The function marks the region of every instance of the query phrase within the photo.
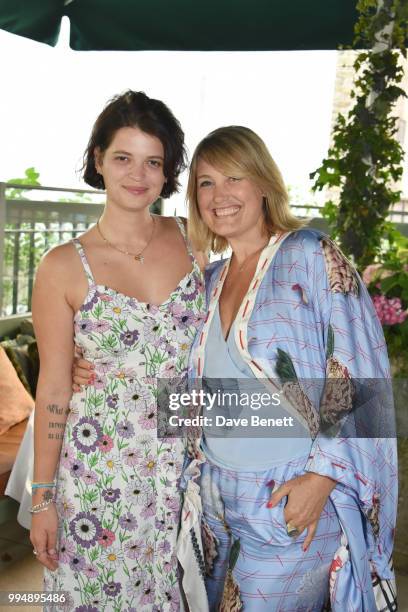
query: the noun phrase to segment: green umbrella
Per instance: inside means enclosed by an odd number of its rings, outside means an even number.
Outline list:
[[[340,45],[352,44],[354,23],[357,19],[356,0],[245,0],[157,0],[149,3],[143,0],[54,0],[0,0],[0,28],[54,46],[58,38],[61,20],[64,15],[69,17],[71,25],[71,47],[76,50],[204,50],[218,51],[239,50],[280,50],[335,49]]]

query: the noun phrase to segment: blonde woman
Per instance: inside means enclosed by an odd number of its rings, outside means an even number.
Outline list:
[[[196,475],[200,463],[204,544],[208,574],[206,581],[210,610],[257,612],[277,610],[323,610],[329,603],[333,611],[378,609],[370,576],[389,580],[392,589],[393,572],[389,569],[396,509],[396,457],[394,440],[334,436],[352,416],[352,401],[357,379],[387,380],[389,369],[384,337],[370,298],[354,269],[331,240],[316,231],[302,228],[303,223],[291,214],[282,177],[263,141],[249,128],[233,126],[215,130],[200,142],[191,161],[188,189],[190,237],[197,248],[221,253],[231,247],[231,258],[211,264],[206,272],[207,317],[191,349],[189,375],[192,382],[202,378],[213,392],[231,389],[231,380],[239,390],[262,388],[280,396],[279,405],[269,407],[269,416],[287,425],[279,430],[246,429],[237,434],[238,425],[204,428],[202,439],[194,442],[187,477]],[[186,568],[193,567],[188,558],[201,556],[196,548],[183,550],[181,561]],[[339,391],[333,403],[325,381],[335,379]],[[185,507],[192,509],[197,490],[188,486]],[[251,408],[234,407],[230,412],[250,418]],[[210,414],[223,413],[224,406],[216,405]],[[182,524],[190,519],[182,512]]]

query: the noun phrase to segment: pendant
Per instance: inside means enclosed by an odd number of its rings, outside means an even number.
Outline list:
[[[139,254],[134,256],[134,260],[140,262],[140,263],[144,263],[144,259],[143,255]]]

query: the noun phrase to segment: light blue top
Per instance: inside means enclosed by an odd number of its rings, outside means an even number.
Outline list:
[[[208,458],[220,467],[243,471],[265,470],[274,465],[285,462],[299,456],[308,456],[311,446],[311,439],[308,433],[296,419],[289,420],[290,414],[280,405],[278,396],[272,397],[260,380],[256,378],[239,353],[234,338],[234,324],[231,328],[227,340],[224,341],[218,305],[210,327],[206,345],[206,354],[203,385],[206,392],[216,394],[217,400],[211,410],[204,410],[204,414],[209,418],[203,429],[203,449]],[[261,419],[282,419],[282,423],[273,425],[271,421],[261,421]],[[242,419],[237,423],[232,424],[224,419]],[[264,394],[263,399],[264,406],[260,406],[260,394]],[[241,420],[247,418],[248,426]],[[211,425],[207,422],[211,419]]]

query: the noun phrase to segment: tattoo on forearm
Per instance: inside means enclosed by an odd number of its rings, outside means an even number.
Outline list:
[[[42,501],[49,501],[53,499],[54,495],[52,489],[45,489],[45,490],[42,496]]]
[[[64,409],[59,407],[57,404],[50,404],[46,406],[46,410],[51,413],[54,414],[59,415],[66,414],[66,416],[69,412],[69,408]]]
[[[55,421],[48,421],[48,440],[62,440],[64,436],[65,422]],[[64,409],[56,404],[50,404],[46,406],[46,410],[51,414],[56,415],[68,415],[69,411],[69,408]],[[58,431],[52,431],[56,429]]]

